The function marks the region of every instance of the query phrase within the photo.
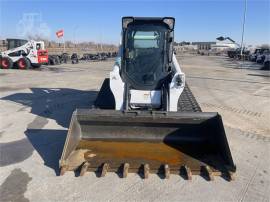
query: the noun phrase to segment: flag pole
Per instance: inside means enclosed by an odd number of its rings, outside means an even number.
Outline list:
[[[64,54],[66,52],[65,49],[65,43],[64,34],[62,38],[63,38],[64,50]]]

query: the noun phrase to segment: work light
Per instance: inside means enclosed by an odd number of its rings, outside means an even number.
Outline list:
[[[123,28],[127,28],[128,24],[134,21],[134,18],[132,17],[123,17],[122,20],[122,26]]]
[[[164,19],[163,17],[163,22],[167,24],[172,31],[174,29],[175,19],[171,17],[165,17]]]

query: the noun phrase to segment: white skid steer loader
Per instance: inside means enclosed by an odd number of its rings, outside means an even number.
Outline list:
[[[236,169],[229,148],[221,118],[218,113],[202,112],[191,92],[185,82],[185,75],[181,70],[173,51],[175,19],[171,17],[157,18],[122,17],[122,41],[118,57],[109,78],[104,81],[95,103],[95,107],[91,109],[77,109],[73,114],[66,141],[60,161],[60,176],[67,171],[80,169],[80,175],[84,175],[85,171],[98,171],[102,177],[108,172],[121,172],[123,177],[127,176],[128,172],[140,172],[146,179],[152,173],[162,173],[165,178],[169,178],[170,173],[177,174],[183,174],[187,179],[191,179],[193,174],[200,174],[208,176],[208,180],[212,180],[214,175],[226,176],[231,180]]]
[[[37,41],[31,40],[22,45],[18,47],[15,47],[5,51],[1,52],[0,57],[0,68],[5,69],[9,69],[15,67],[19,68],[20,69],[27,69],[31,67],[37,68],[41,66],[42,64],[47,63],[48,63],[48,52],[45,48],[44,42],[42,41]]]

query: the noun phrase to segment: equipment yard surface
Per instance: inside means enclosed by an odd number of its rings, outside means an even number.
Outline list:
[[[92,106],[101,85],[105,77],[109,77],[109,72],[113,65],[113,61],[95,62],[72,64],[63,64],[56,66],[43,66],[39,69],[31,70],[0,70],[0,201],[265,201],[270,201],[270,157],[270,72],[259,70],[259,66],[250,62],[241,62],[221,56],[206,56],[184,55],[177,58],[186,75],[187,82],[203,111],[219,112],[222,116],[227,136],[235,164],[237,168],[235,180],[230,182],[221,177],[215,177],[214,181],[210,181],[200,176],[193,176],[191,181],[185,179],[179,175],[171,175],[169,180],[154,174],[150,174],[148,179],[143,179],[137,174],[128,174],[127,178],[121,178],[115,173],[109,173],[104,177],[98,177],[95,173],[89,172],[79,178],[78,173],[68,172],[63,176],[59,176],[59,161],[69,125],[72,112],[77,108],[88,108]]]

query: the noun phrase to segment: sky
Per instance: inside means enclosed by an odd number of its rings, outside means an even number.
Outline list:
[[[98,1],[82,0],[14,0],[0,0],[0,38],[25,38],[35,36],[57,41],[55,32],[64,28],[64,39],[77,42],[88,41],[107,43],[118,44],[120,40],[121,26],[121,17],[126,16],[171,16],[176,18],[175,33],[175,41],[214,41],[218,36],[230,37],[240,44],[241,38],[244,8],[244,0],[173,0],[169,1],[161,0],[156,1],[150,0],[139,0],[135,1],[121,0],[116,1],[102,0]],[[247,0],[247,8],[245,32],[244,42],[248,45],[253,45],[270,44],[270,0]],[[26,19],[32,16],[33,20]]]

